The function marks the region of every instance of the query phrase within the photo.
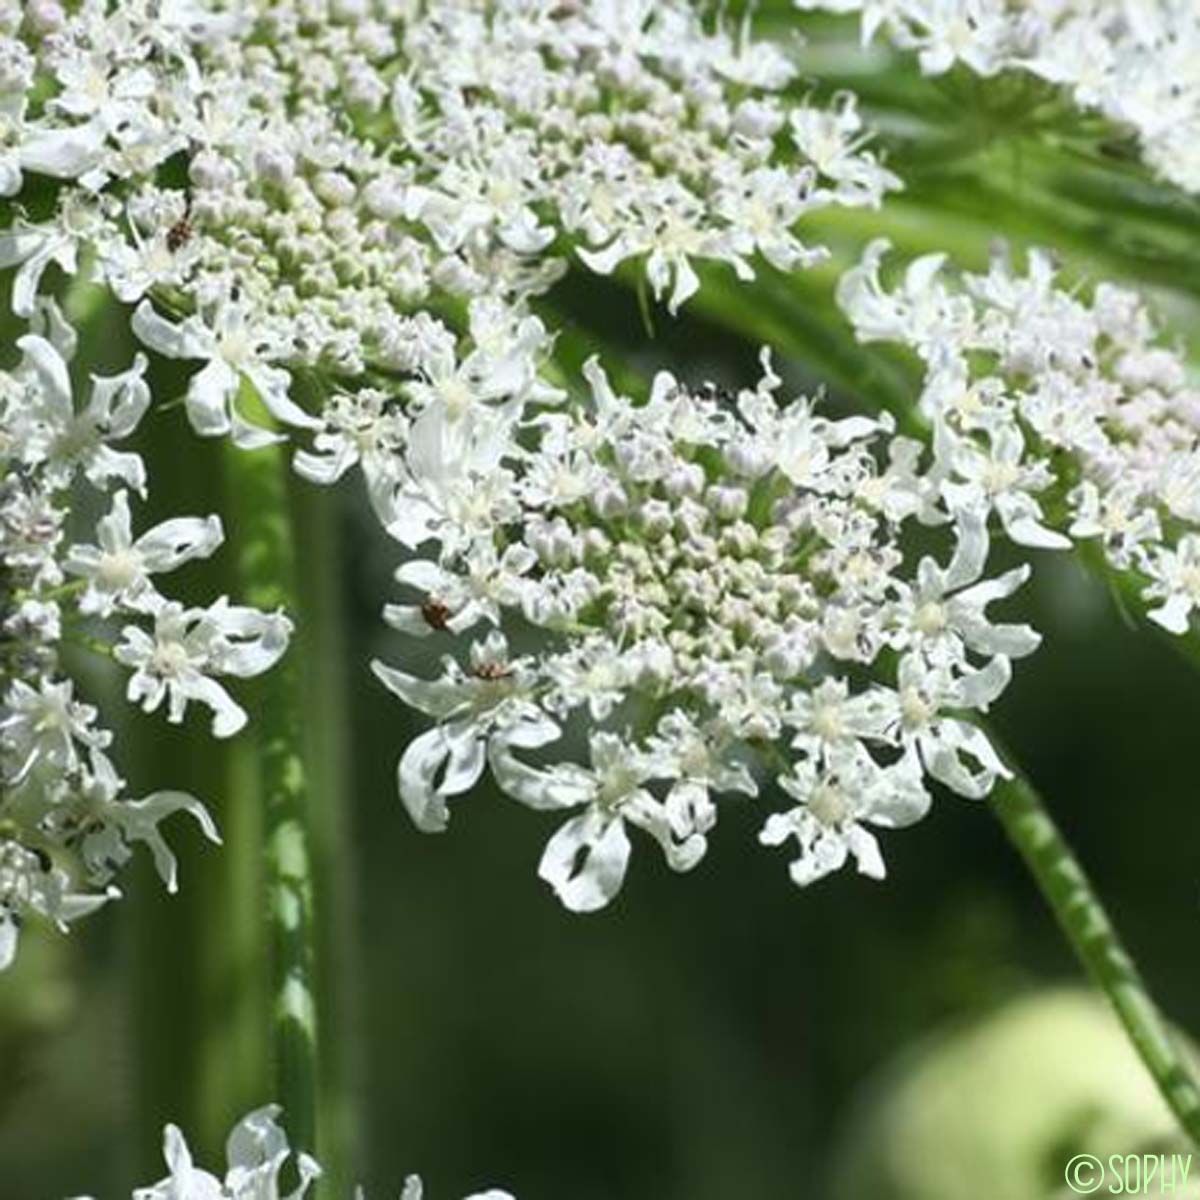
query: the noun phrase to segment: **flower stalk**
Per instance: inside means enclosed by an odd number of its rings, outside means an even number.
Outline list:
[[[1190,1060],[1180,1049],[1083,868],[1029,781],[1018,774],[1011,780],[997,782],[988,803],[1025,863],[1070,945],[1096,985],[1104,992],[1142,1061],[1183,1130],[1195,1144],[1200,1145],[1200,1081]]]
[[[318,1057],[313,870],[307,810],[307,771],[303,747],[305,719],[299,658],[294,648],[260,691],[255,722],[258,738],[258,771],[263,810],[263,864],[269,956],[271,1066],[274,1098],[284,1107],[294,1144],[302,1151],[317,1151]],[[227,465],[230,492],[236,497],[238,518],[238,572],[247,597],[258,607],[297,610],[296,550],[287,497],[287,459],[278,446],[270,446],[250,452],[229,449]]]

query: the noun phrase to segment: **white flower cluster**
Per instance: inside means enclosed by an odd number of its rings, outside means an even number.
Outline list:
[[[1025,273],[1016,272],[1003,249],[997,252],[986,275],[952,272],[938,254],[915,260],[890,292],[879,278],[888,243],[877,240],[839,285],[839,300],[863,341],[889,340],[905,344],[918,354],[926,368],[920,410],[932,425],[935,463],[928,477],[945,503],[995,515],[1014,543],[1049,549],[1070,547],[1076,540],[1098,539],[1109,564],[1138,580],[1151,618],[1173,633],[1184,634],[1200,604],[1200,389],[1189,378],[1184,358],[1161,339],[1138,294],[1103,282],[1090,296],[1059,286],[1051,257],[1031,251]]]
[[[1200,79],[1194,66],[1200,54],[1200,9],[1193,0],[794,0],[798,8],[860,14],[864,41],[870,41],[880,29],[903,49],[916,51],[925,74],[941,74],[959,63],[986,77],[1007,70],[1026,71],[1068,90],[1079,107],[1097,112],[1136,131],[1145,160],[1162,176],[1189,192],[1200,192]]]
[[[295,463],[307,479],[328,484],[360,464],[380,519],[407,546],[440,538],[449,564],[480,553],[531,504],[528,479],[514,490],[511,464],[521,441],[562,394],[541,377],[552,338],[525,302],[557,280],[572,255],[601,274],[637,259],[654,291],[674,312],[698,287],[695,260],[720,260],[748,279],[757,254],[782,270],[801,268],[822,255],[794,232],[806,213],[831,205],[875,205],[896,181],[869,152],[852,96],[825,110],[778,95],[796,73],[781,50],[709,21],[681,0],[658,4],[401,3],[109,4],[96,0],[72,11],[47,3],[11,20],[14,169],[64,178],[51,215],[19,220],[0,240],[0,262],[16,266],[14,309],[30,314],[50,264],[72,274],[83,264],[135,311],[132,328],[148,347],[169,357],[204,362],[190,380],[185,404],[195,430],[254,448],[288,426],[314,435]],[[207,630],[177,608],[160,610],[156,635],[203,654]],[[296,403],[293,382],[304,371],[336,384],[319,412]],[[189,695],[139,673],[135,696],[151,706],[167,698],[173,716]],[[151,637],[128,634],[117,655],[139,669],[156,658]],[[468,327],[457,334],[438,314],[464,306]],[[218,733],[231,730],[233,715],[218,712]]]
[[[478,629],[460,659],[447,655],[444,675],[429,681],[376,662],[378,678],[403,700],[439,722],[407,746],[398,768],[400,795],[420,829],[444,829],[450,799],[473,788],[488,765],[499,789],[532,808],[572,814],[548,845],[539,870],[569,909],[586,912],[607,904],[621,885],[630,851],[627,826],[639,826],[660,843],[670,867],[686,871],[703,856],[720,796],[757,794],[759,777],[771,776],[795,806],[767,817],[760,840],[798,843],[791,876],[803,885],[855,859],[861,872],[881,878],[884,864],[869,826],[896,827],[920,819],[930,805],[926,775],[969,797],[982,797],[1005,769],[969,713],[985,710],[1010,681],[1010,659],[1033,651],[1039,639],[1027,626],[990,624],[986,608],[1017,590],[1026,569],[987,579],[986,508],[951,503],[919,469],[920,447],[873,419],[821,417],[806,400],[782,404],[766,354],[759,387],[731,397],[706,388],[694,394],[662,374],[644,405],[616,395],[594,362],[588,369],[593,402],[543,416],[525,432],[537,441],[500,458],[505,439],[470,435],[442,410],[428,410],[412,428],[412,457],[438,446],[443,470],[434,490],[414,465],[391,532],[411,545],[440,542],[438,557],[408,561],[396,575],[416,596],[384,611],[388,623],[409,634],[456,639]],[[906,552],[900,537],[913,520],[953,526],[954,550],[948,565]],[[548,749],[571,731],[587,733],[587,760],[533,766],[525,753]],[[535,652],[510,650],[532,626]]]
[[[245,412],[254,393],[284,425],[320,429],[323,423],[288,396],[292,372],[314,368],[337,377],[413,379],[455,405],[509,395],[547,340],[520,310],[524,299],[549,287],[573,256],[602,273],[629,259],[642,261],[650,286],[675,310],[698,286],[693,261],[720,260],[749,278],[756,254],[787,270],[822,256],[793,232],[805,214],[830,205],[875,205],[896,181],[869,152],[851,96],[827,110],[779,96],[796,72],[780,49],[705,23],[686,0],[599,4],[466,0],[211,0],[90,0],[78,5],[0,4],[1,194],[16,194],[25,172],[62,178],[53,213],[18,220],[0,240],[0,265],[19,265],[13,306],[27,315],[48,265],[73,273],[83,264],[125,303],[142,302],[135,327],[149,346],[167,355],[205,362],[188,391],[188,411],[201,435],[232,434],[245,445],[269,437]],[[481,297],[518,310],[488,317],[488,334],[501,344],[463,346],[437,314]],[[475,354],[509,360],[510,373],[480,381],[469,365]]]
[[[298,1153],[292,1166],[299,1178],[298,1186],[284,1194],[279,1177],[293,1156],[286,1134],[277,1121],[282,1109],[275,1105],[269,1105],[250,1113],[237,1124],[226,1143],[227,1171],[222,1179],[195,1165],[183,1134],[175,1125],[167,1125],[164,1135],[163,1153],[169,1174],[156,1184],[134,1190],[132,1200],[303,1200],[313,1182],[321,1177],[320,1165],[308,1154]],[[410,1176],[403,1187],[400,1200],[422,1200],[423,1188],[418,1177]],[[514,1200],[507,1192],[492,1190],[470,1196],[464,1200]],[[356,1200],[364,1200],[360,1191]]]
[[[107,753],[113,734],[97,724],[97,709],[79,700],[60,662],[60,646],[76,643],[107,649],[110,643],[95,638],[95,622],[116,617],[124,623],[112,656],[129,669],[128,697],[150,710],[166,700],[170,720],[179,721],[190,700],[211,708],[218,737],[235,733],[247,718],[217,677],[255,675],[271,666],[286,647],[291,626],[286,617],[218,602],[205,609],[186,609],[162,596],[150,578],[212,554],[223,538],[217,517],[169,519],[135,538],[131,526],[130,491],[146,495],[146,469],[139,454],[114,447],[134,433],[151,400],[140,354],[129,371],[110,377],[93,376],[86,401],[76,404],[68,371],[76,337],[52,303],[40,303],[33,331],[17,340],[22,361],[0,377],[0,663],[5,681],[0,696],[0,970],[12,963],[23,916],[33,912],[63,925],[119,894],[109,883],[139,840],[148,846],[166,886],[176,890],[176,862],[157,825],[177,810],[191,813],[210,840],[220,840],[201,802],[183,792],[161,791],[137,800],[125,796],[125,784]],[[111,507],[95,524],[95,543],[74,540],[72,512],[89,494],[111,498]]]

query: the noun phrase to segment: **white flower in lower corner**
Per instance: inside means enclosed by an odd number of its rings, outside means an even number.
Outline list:
[[[111,512],[96,523],[97,545],[76,542],[70,549],[64,565],[67,572],[86,580],[87,585],[79,604],[81,612],[108,616],[116,606],[148,611],[163,603],[148,576],[171,571],[189,560],[209,557],[221,544],[224,536],[220,518],[214,515],[204,518],[176,518],[161,523],[134,540],[132,534],[128,493],[122,489],[114,495]]]
[[[758,837],[764,845],[780,845],[794,836],[801,852],[788,868],[794,882],[804,887],[845,866],[852,857],[860,874],[877,879],[885,878],[886,870],[877,840],[867,827],[899,828],[915,823],[927,813],[931,800],[922,783],[919,768],[907,757],[890,767],[880,767],[858,746],[830,756],[821,768],[809,761],[798,763],[788,775],[779,777],[779,785],[800,803],[788,812],[771,814]]]
[[[133,1190],[132,1200],[304,1200],[312,1183],[323,1175],[319,1163],[307,1153],[293,1152],[279,1120],[282,1109],[273,1103],[251,1112],[237,1124],[226,1141],[227,1168],[223,1179],[196,1165],[182,1131],[172,1123],[164,1130],[163,1153],[169,1174],[155,1184]],[[399,1200],[422,1200],[424,1192],[420,1178],[411,1174],[406,1180]],[[298,1186],[284,1193],[280,1176],[292,1155]],[[464,1200],[515,1200],[508,1192],[492,1189],[469,1196]],[[4,944],[3,914],[0,909],[0,955]],[[355,1190],[355,1200],[366,1200],[362,1188]],[[91,1200],[83,1195],[73,1200]]]
[[[153,634],[131,624],[122,630],[123,640],[113,652],[118,662],[134,670],[127,687],[127,698],[150,713],[166,701],[169,722],[181,723],[189,702],[195,701],[209,707],[214,715],[212,729],[216,737],[230,737],[246,725],[247,715],[214,676],[252,677],[269,669],[285,652],[292,629],[291,621],[281,613],[265,613],[253,608],[231,605],[223,598],[206,609],[186,608],[176,602],[165,602],[156,614]]]
[[[153,1186],[134,1190],[133,1200],[299,1200],[308,1193],[310,1184],[322,1173],[319,1166],[308,1154],[297,1154],[295,1165],[300,1181],[295,1189],[285,1194],[281,1192],[279,1176],[291,1153],[286,1135],[276,1120],[281,1111],[278,1106],[270,1105],[250,1113],[234,1128],[226,1143],[227,1170],[223,1181],[195,1165],[183,1134],[175,1125],[168,1125],[164,1134],[164,1155],[169,1175]]]

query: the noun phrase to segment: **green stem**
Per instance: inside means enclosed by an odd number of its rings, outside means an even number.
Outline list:
[[[263,857],[267,925],[270,942],[270,1008],[273,1098],[284,1107],[289,1137],[295,1149],[317,1154],[318,1058],[313,881],[307,812],[307,775],[303,750],[304,725],[303,684],[296,645],[262,681],[252,724],[258,743],[258,769],[264,814]],[[249,453],[230,448],[226,462],[232,496],[241,598],[262,609],[282,608],[294,615],[298,610],[294,536],[288,502],[288,463],[283,449],[273,446]]]
[[[1083,869],[1030,783],[1019,776],[996,784],[989,804],[1026,864],[1059,925],[1086,970],[1108,998],[1139,1055],[1173,1113],[1192,1141],[1200,1146],[1200,1084],[1192,1065],[1176,1046],[1167,1023],[1157,1007]]]
[[[354,983],[361,978],[360,955],[352,882],[358,878],[353,859],[349,807],[339,799],[348,772],[345,621],[341,603],[345,572],[337,495],[305,483],[293,475],[290,490],[294,527],[305,531],[298,544],[300,638],[306,742],[310,770],[308,823],[317,914],[318,1008],[321,1017],[320,1076],[317,1122],[323,1172],[322,1185],[328,1196],[349,1196],[354,1188],[362,1123],[354,1101],[362,1089],[361,991]]]

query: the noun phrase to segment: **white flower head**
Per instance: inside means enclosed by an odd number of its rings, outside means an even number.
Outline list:
[[[232,736],[245,726],[248,717],[215,676],[252,677],[269,669],[285,652],[293,625],[282,613],[267,614],[253,608],[230,605],[224,598],[205,609],[185,608],[175,601],[166,602],[155,611],[153,634],[131,624],[122,630],[123,639],[113,653],[119,663],[133,669],[127,688],[128,699],[150,713],[166,702],[168,718],[174,724],[182,721],[189,702],[198,702],[213,711],[213,735],[222,738]]]
[[[164,602],[149,579],[150,575],[172,571],[189,560],[208,557],[221,545],[224,536],[220,518],[214,515],[207,518],[175,518],[161,523],[134,540],[132,533],[128,495],[123,489],[114,494],[111,512],[96,522],[97,544],[75,543],[65,558],[64,570],[87,581],[79,603],[81,612],[107,616],[116,608],[152,611]]]

